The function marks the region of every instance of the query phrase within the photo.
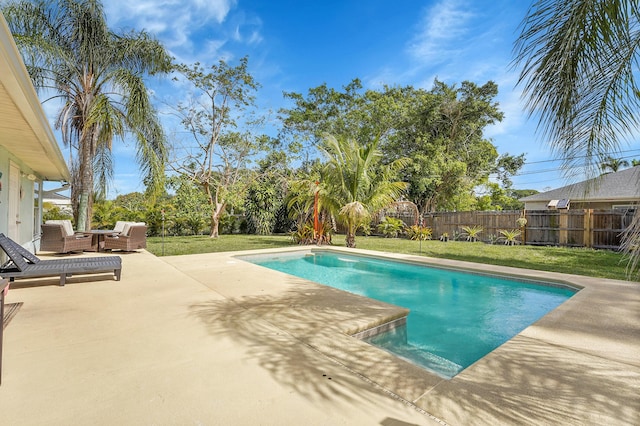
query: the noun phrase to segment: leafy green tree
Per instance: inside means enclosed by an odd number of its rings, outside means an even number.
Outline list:
[[[62,209],[54,204],[50,202],[43,202],[43,221],[52,220],[63,220],[67,219],[72,220],[73,218],[71,212],[68,210]]]
[[[313,147],[320,146],[326,134],[342,136],[348,136],[362,140],[369,140],[382,133],[385,129],[379,126],[380,122],[368,117],[366,106],[371,103],[367,96],[362,90],[362,84],[359,79],[355,79],[339,91],[328,87],[326,83],[314,88],[309,89],[306,97],[299,93],[291,92],[285,92],[284,97],[294,102],[293,108],[284,108],[280,110],[284,134],[292,136],[305,146],[310,142]]]
[[[403,180],[409,183],[408,198],[425,211],[449,209],[468,209],[475,205],[474,187],[487,181],[489,173],[497,173],[506,180],[522,165],[523,156],[498,155],[495,146],[482,135],[485,127],[502,119],[502,115],[493,99],[497,94],[497,86],[492,81],[480,86],[464,81],[460,87],[450,86],[436,80],[433,89],[428,91],[411,87],[384,87],[381,91],[371,90],[363,91],[360,81],[356,79],[339,92],[324,85],[309,90],[306,96],[296,93],[287,93],[286,96],[294,102],[294,106],[280,111],[283,121],[284,132],[317,144],[325,133],[361,141],[379,138],[381,150],[387,162],[407,157],[412,160],[403,171]]]
[[[245,214],[250,226],[249,232],[255,232],[262,235],[272,234],[278,222],[278,215],[286,217],[286,201],[288,189],[287,157],[283,152],[272,153],[265,158],[258,161],[259,167],[249,185],[245,202]]]
[[[92,228],[103,229],[113,229],[113,226],[118,219],[118,213],[115,208],[112,201],[108,200],[99,200],[94,203],[93,209],[92,224]]]
[[[199,185],[183,175],[179,176],[172,176],[168,179],[169,183],[169,187],[175,191],[175,195],[171,201],[173,208],[171,217],[175,225],[180,229],[189,229],[190,233],[195,235],[200,234],[206,224],[209,216],[208,211],[208,203],[207,196]]]
[[[515,44],[515,66],[522,67],[519,80],[530,114],[538,116],[542,135],[558,155],[565,159],[564,168],[568,172],[576,165],[596,171],[603,159],[618,151],[624,140],[635,135],[639,124],[640,88],[636,79],[640,54],[640,34],[637,30],[640,20],[640,3],[635,1],[615,0],[575,0],[570,2],[557,0],[537,0],[523,21],[520,35]],[[623,247],[630,259],[629,265],[631,273],[640,271],[640,209],[623,237]]]
[[[488,181],[489,174],[501,170],[513,173],[515,168],[509,166],[517,164],[509,155],[499,156],[494,145],[482,136],[485,127],[502,119],[503,115],[494,99],[498,92],[497,85],[491,81],[482,86],[466,81],[459,87],[436,81],[431,91],[414,90],[410,92],[408,112],[396,131],[391,134],[383,148],[384,152],[392,158],[404,156],[412,159],[411,165],[406,169],[404,178],[409,184],[409,199],[417,205],[421,212],[441,210],[467,210],[475,206],[474,188]]]
[[[194,91],[189,101],[179,104],[176,111],[183,127],[188,131],[190,138],[183,147],[174,146],[175,157],[172,161],[172,167],[177,173],[190,179],[201,187],[206,196],[209,207],[210,237],[218,238],[220,218],[230,203],[240,203],[246,184],[246,165],[253,154],[272,141],[263,137],[255,137],[247,133],[229,132],[228,129],[236,127],[239,114],[254,105],[255,99],[254,92],[258,89],[259,85],[248,71],[248,57],[243,57],[237,66],[230,66],[223,60],[206,70],[199,62],[192,65],[178,65],[176,68],[192,86]]]
[[[482,186],[486,189],[487,192],[477,197],[477,210],[481,210],[485,211],[492,210],[520,210],[524,209],[524,203],[518,200],[522,198],[539,192],[535,190],[516,190],[509,187],[505,188],[501,187],[498,183],[490,182]]]
[[[113,169],[111,151],[114,138],[131,134],[136,139],[137,157],[142,172],[146,175],[150,191],[156,193],[162,190],[166,155],[164,135],[143,80],[146,75],[170,71],[171,58],[159,42],[143,31],[115,32],[109,29],[101,2],[97,0],[52,0],[47,1],[22,1],[10,2],[3,7],[3,12],[20,49],[35,86],[52,92],[62,103],[56,126],[61,129],[64,142],[74,148],[72,198],[78,229],[88,230],[91,226],[93,195],[95,191],[104,194]]]
[[[375,139],[367,144],[361,145],[354,140],[343,137],[326,136],[322,151],[328,161],[323,168],[320,176],[319,201],[320,208],[325,209],[341,223],[346,227],[346,243],[347,247],[355,248],[356,230],[367,227],[372,214],[398,200],[406,189],[407,183],[393,180],[399,169],[406,165],[406,160],[400,159],[388,165],[381,165],[382,153],[378,148],[379,139]]]

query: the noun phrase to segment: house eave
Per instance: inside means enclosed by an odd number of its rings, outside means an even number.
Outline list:
[[[21,161],[23,165],[42,180],[57,181],[70,181],[70,172],[55,137],[16,45],[3,15],[0,12],[0,117],[0,145],[11,154]]]

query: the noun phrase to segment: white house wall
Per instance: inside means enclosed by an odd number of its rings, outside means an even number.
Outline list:
[[[6,151],[7,150],[0,146],[0,171],[2,174],[0,181],[1,188],[0,193],[0,232],[7,234],[9,227],[9,221],[14,221],[17,219],[9,217],[9,207],[12,202],[9,198],[10,176],[11,163],[13,163],[19,168],[18,179],[18,188],[21,189],[18,204],[19,225],[16,240],[25,245],[33,244],[39,237],[39,230],[34,227],[34,187],[35,183],[27,178],[28,174],[33,174],[32,170],[28,169],[21,160]]]

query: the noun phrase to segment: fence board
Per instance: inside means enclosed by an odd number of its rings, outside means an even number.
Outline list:
[[[481,240],[488,241],[490,235],[498,235],[498,231],[502,229],[512,229],[517,228],[516,220],[521,216],[521,211],[472,211],[468,212],[444,212],[428,213],[423,216],[423,225],[432,228],[434,237],[438,238],[445,232],[451,237],[461,232],[463,227],[481,226],[484,230],[480,235]]]
[[[462,228],[468,226],[480,226],[484,229],[479,238],[484,241],[488,241],[491,235],[497,235],[499,230],[504,229],[512,230],[517,228],[516,220],[524,215],[527,220],[524,235],[520,237],[525,244],[619,249],[621,244],[622,232],[630,225],[634,215],[634,211],[569,209],[565,210],[488,211],[462,212],[440,212],[423,214],[423,225],[432,228],[434,238],[439,238],[445,231],[451,237],[462,232]]]

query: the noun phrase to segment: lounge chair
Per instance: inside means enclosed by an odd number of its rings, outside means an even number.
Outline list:
[[[147,227],[143,225],[130,225],[126,224],[121,234],[115,235],[105,235],[104,240],[104,249],[131,251],[146,248],[146,233]]]
[[[121,258],[117,256],[76,258],[71,258],[56,260],[42,260],[4,235],[0,233],[0,247],[9,256],[9,261],[0,268],[0,277],[9,278],[11,282],[18,278],[31,278],[53,276],[60,275],[60,285],[65,286],[66,278],[76,274],[89,274],[113,272],[116,281],[120,281],[121,273]]]
[[[45,251],[52,251],[58,253],[67,253],[75,251],[92,250],[92,234],[74,233],[70,221],[67,227],[62,223],[46,223],[41,225],[42,234],[40,244],[40,250]]]

